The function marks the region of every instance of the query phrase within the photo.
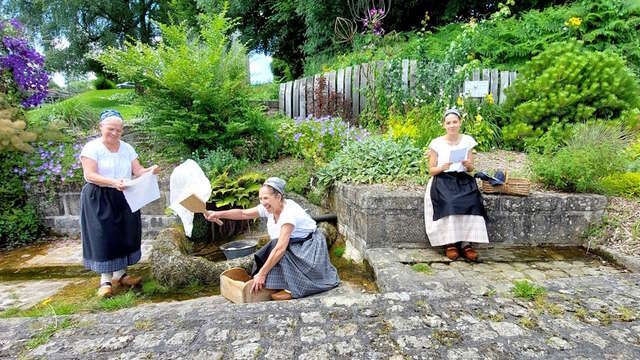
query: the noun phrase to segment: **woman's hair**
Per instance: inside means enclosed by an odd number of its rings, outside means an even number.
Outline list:
[[[270,188],[272,194],[279,194],[281,198],[283,198],[285,189],[286,183],[283,179],[276,177],[271,177],[266,180],[265,181],[262,186]]]
[[[459,111],[455,108],[450,108],[445,111],[443,117],[443,121],[445,120],[448,115],[453,114],[457,116],[460,121],[462,118],[462,117]]]

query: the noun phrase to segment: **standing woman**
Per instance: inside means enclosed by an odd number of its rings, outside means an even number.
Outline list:
[[[452,260],[456,260],[461,252],[468,261],[476,261],[478,256],[476,251],[472,248],[471,243],[488,243],[488,239],[485,220],[486,214],[475,179],[465,172],[474,170],[474,163],[472,150],[478,143],[470,136],[459,133],[461,125],[461,115],[457,109],[448,109],[444,114],[443,121],[446,134],[431,141],[429,148],[430,165],[429,169],[431,177],[428,183],[425,195],[425,226],[427,235],[432,246],[445,246],[445,255]],[[466,153],[466,158],[460,162],[451,163],[449,159],[452,151],[463,149]]]
[[[252,273],[254,281],[251,291],[256,292],[264,288],[280,291],[271,295],[273,300],[285,300],[302,297],[328,290],[338,285],[339,281],[336,268],[330,263],[325,236],[317,227],[315,222],[300,205],[289,199],[284,198],[285,181],[276,177],[269,177],[259,190],[260,205],[249,209],[235,209],[223,211],[210,211],[205,217],[210,221],[220,218],[238,220],[254,219],[258,217],[267,217],[267,229],[271,241],[255,253]]]
[[[102,136],[90,141],[83,147],[80,155],[83,169],[84,178],[87,182],[81,192],[81,234],[83,246],[83,261],[86,268],[101,274],[100,287],[97,295],[102,298],[112,296],[112,284],[117,285],[134,286],[140,283],[140,278],[126,274],[126,267],[137,263],[141,257],[141,219],[139,211],[131,212],[122,192],[126,186],[125,180],[131,179],[131,175],[140,176],[146,172],[151,171],[158,174],[158,167],[145,168],[139,163],[138,156],[132,146],[120,140],[123,130],[123,118],[117,110],[106,110],[101,113],[99,128]]]

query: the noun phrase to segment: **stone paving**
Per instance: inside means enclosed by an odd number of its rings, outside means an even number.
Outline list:
[[[10,308],[16,308],[25,309],[39,303],[58,292],[62,288],[74,282],[74,280],[45,280],[23,281],[12,281],[0,283],[0,312]]]
[[[362,294],[344,285],[326,294],[287,302],[234,305],[219,296],[176,302],[144,305],[121,311],[38,319],[16,318],[0,319],[0,358],[95,359],[294,359],[389,359],[433,359],[502,359],[525,358],[554,359],[640,359],[640,274],[634,274],[594,257],[578,257],[556,249],[535,253],[504,249],[481,250],[484,263],[450,262],[436,251],[421,249],[378,249],[367,254],[381,290],[380,294]],[[529,278],[546,289],[546,296],[533,301],[516,298],[511,294],[512,279]],[[29,341],[57,326],[57,330],[49,340],[36,347],[28,346]],[[411,266],[416,263],[429,264],[430,273],[415,272]]]

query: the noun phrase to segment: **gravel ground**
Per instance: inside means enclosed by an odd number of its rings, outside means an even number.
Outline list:
[[[636,199],[628,199],[617,197],[610,197],[603,221],[603,225],[592,231],[589,237],[589,242],[593,244],[599,244],[617,251],[626,255],[635,256],[640,256],[640,200]]]

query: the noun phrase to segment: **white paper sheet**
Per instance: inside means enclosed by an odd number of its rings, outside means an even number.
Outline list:
[[[132,212],[136,212],[137,211],[146,205],[160,198],[160,195],[157,176],[150,171],[137,178],[126,182],[127,186],[124,190],[123,193],[128,204]]]
[[[467,149],[465,148],[460,148],[462,149],[451,150],[449,158],[450,163],[457,163],[462,161],[466,159],[467,153]]]

